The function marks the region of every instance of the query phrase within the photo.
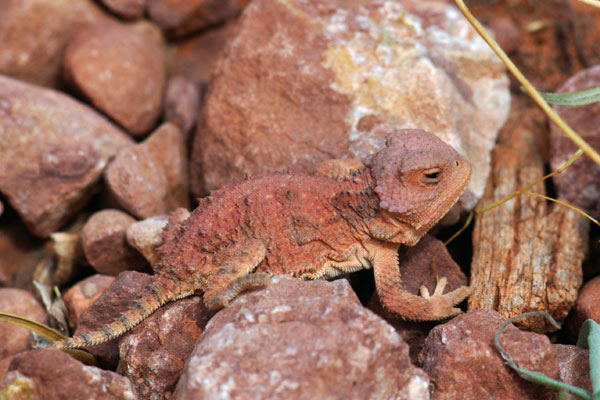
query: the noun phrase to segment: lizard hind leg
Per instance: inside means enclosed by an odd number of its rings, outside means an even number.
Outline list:
[[[471,292],[471,288],[466,286],[461,287],[449,293],[443,294],[447,279],[442,277],[431,296],[426,288],[421,288],[421,296],[411,294],[404,289],[398,267],[397,251],[398,245],[381,244],[374,251],[374,273],[377,293],[384,308],[408,320],[421,321],[440,320],[460,314],[461,310],[454,306],[466,298]]]
[[[271,274],[263,272],[259,272],[240,276],[228,284],[220,290],[205,293],[205,297],[204,302],[207,308],[211,310],[217,310],[228,306],[231,301],[244,291],[267,286],[271,280]]]
[[[107,342],[124,334],[142,322],[155,311],[167,303],[187,297],[193,294],[196,288],[195,285],[183,282],[170,280],[161,276],[156,276],[153,282],[145,286],[138,299],[134,301],[132,307],[110,323],[100,328],[87,333],[77,335],[73,337],[64,339],[53,343],[51,347],[60,350],[81,348],[95,345]]]
[[[238,243],[235,249],[228,254],[226,261],[217,268],[204,293],[204,303],[206,307],[212,310],[217,310],[226,306],[241,293],[247,290],[267,286],[270,282],[271,274],[264,272],[253,272],[266,256],[266,250],[261,241],[254,240]]]

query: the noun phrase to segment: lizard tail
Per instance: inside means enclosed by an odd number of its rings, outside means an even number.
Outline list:
[[[139,298],[135,300],[132,307],[110,323],[96,330],[69,338],[54,342],[51,347],[60,350],[81,348],[101,344],[116,338],[124,334],[142,322],[155,311],[167,303],[187,297],[193,294],[195,288],[191,285],[185,284],[181,281],[176,283],[170,280],[160,277],[155,281],[145,286]]]

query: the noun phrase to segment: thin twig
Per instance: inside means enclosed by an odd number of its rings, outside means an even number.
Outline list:
[[[562,205],[578,213],[584,217],[588,219],[598,226],[600,227],[600,223],[594,218],[589,215],[582,210],[570,204],[565,201],[559,199],[555,199],[538,193],[527,191],[526,190],[526,194],[535,196],[554,202]]]
[[[579,149],[558,169],[536,180],[528,185],[506,197],[486,206],[483,208],[475,210],[475,214],[480,214],[500,205],[525,192],[537,184],[557,174],[562,172],[576,161],[583,153],[581,149]]]
[[[600,1],[598,0],[577,0],[585,4],[600,8]]]
[[[490,36],[479,22],[473,16],[462,0],[454,0],[463,14],[469,21],[479,34],[488,44],[535,101],[555,124],[588,156],[597,164],[600,165],[600,155],[567,124],[563,120],[550,106],[541,96],[539,93],[531,84],[494,40]]]

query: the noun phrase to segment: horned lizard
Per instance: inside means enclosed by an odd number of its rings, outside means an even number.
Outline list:
[[[316,175],[278,173],[255,177],[225,186],[204,199],[184,222],[167,227],[152,283],[147,285],[130,309],[113,322],[98,330],[56,342],[54,348],[78,348],[97,344],[116,338],[137,325],[165,303],[201,292],[207,307],[214,310],[224,307],[240,293],[254,287],[267,285],[272,274],[289,274],[302,279],[326,279],[363,269],[373,269],[377,292],[384,307],[409,320],[438,320],[458,314],[460,310],[454,306],[468,295],[470,290],[465,286],[443,295],[446,279],[441,278],[432,296],[422,289],[421,297],[404,292],[398,266],[398,246],[415,245],[426,232],[443,217],[463,192],[470,178],[471,168],[467,160],[432,134],[421,130],[404,130],[388,136],[385,148],[366,159],[364,163],[325,162]]]

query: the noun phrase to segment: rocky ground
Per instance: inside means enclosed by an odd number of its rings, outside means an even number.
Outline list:
[[[231,181],[271,171],[314,172],[318,163],[333,158],[362,158],[382,147],[387,133],[407,127],[430,130],[467,157],[473,165],[473,177],[463,197],[433,232],[412,248],[400,248],[399,269],[407,289],[417,295],[422,284],[432,292],[437,282],[432,263],[448,281],[448,291],[470,282],[473,292],[461,315],[446,321],[418,323],[404,321],[381,308],[370,270],[331,282],[298,280],[278,275],[268,288],[244,294],[217,313],[205,309],[201,297],[194,296],[166,305],[124,337],[90,348],[99,366],[87,366],[61,351],[44,349],[44,342],[21,328],[0,322],[0,398],[17,399],[230,399],[382,399],[535,399],[556,397],[556,392],[521,379],[505,365],[491,340],[504,319],[531,310],[547,311],[564,326],[558,331],[538,317],[507,327],[500,343],[522,366],[591,390],[586,350],[574,346],[582,322],[589,317],[600,323],[600,230],[577,213],[527,194],[475,218],[475,224],[445,250],[441,243],[461,226],[468,212],[507,195],[563,164],[577,148],[537,109],[450,1],[316,0],[8,0],[0,3],[0,310],[50,325],[67,334],[84,333],[108,323],[126,309],[149,281],[167,221],[184,220],[199,198]],[[502,47],[540,91],[574,91],[600,85],[600,11],[575,0],[513,1],[468,1],[477,17],[491,29]],[[600,167],[583,157],[565,172],[531,190],[564,199],[597,217],[600,212]],[[594,147],[600,149],[600,104],[577,108],[555,107],[562,117]]]

